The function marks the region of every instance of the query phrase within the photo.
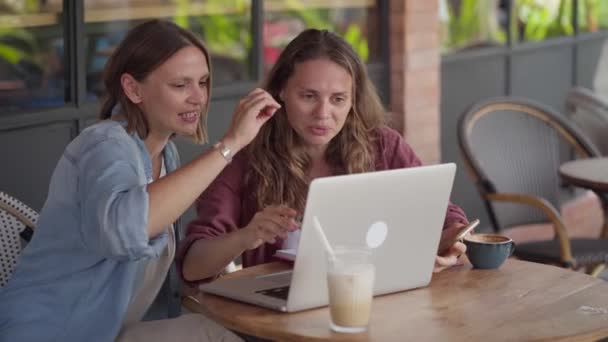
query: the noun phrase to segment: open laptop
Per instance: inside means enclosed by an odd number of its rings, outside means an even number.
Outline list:
[[[426,286],[430,281],[456,169],[455,163],[321,178],[315,179],[310,186],[293,270],[265,275],[219,280],[199,286],[202,291],[284,312],[291,312],[328,305],[328,294],[326,280],[327,265],[326,256],[320,239],[313,226],[313,215],[318,218],[331,245],[357,246],[368,245],[373,248],[372,259],[376,269],[374,296]]]

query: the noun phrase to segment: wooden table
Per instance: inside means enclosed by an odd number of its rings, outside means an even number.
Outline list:
[[[399,341],[407,340],[416,341],[498,341],[502,340],[519,341],[536,340],[559,341],[595,341],[608,335],[608,282],[583,274],[560,268],[510,259],[498,270],[472,270],[469,265],[458,266],[434,275],[429,287],[374,298],[369,332],[353,335],[333,333],[328,326],[330,316],[327,308],[314,309],[297,313],[281,313],[203,293],[185,298],[184,305],[191,310],[207,315],[228,328],[247,334],[268,339],[286,341],[350,340]],[[227,275],[233,277],[248,274],[262,274],[287,269],[288,265],[277,262],[246,269]]]
[[[559,171],[560,175],[565,182],[574,186],[585,188],[593,191],[598,194],[602,204],[604,215],[604,223],[602,231],[602,237],[608,238],[608,158],[589,158],[570,161],[561,165]]]

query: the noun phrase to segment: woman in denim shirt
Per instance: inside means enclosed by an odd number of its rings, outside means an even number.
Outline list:
[[[196,36],[172,23],[157,20],[144,23],[131,30],[108,61],[104,74],[106,93],[100,115],[102,121],[86,129],[67,146],[52,176],[48,196],[40,215],[36,232],[23,253],[13,276],[0,292],[0,341],[91,341],[174,340],[237,340],[234,334],[199,315],[184,315],[175,319],[141,323],[141,318],[158,292],[174,254],[174,222],[231,160],[232,155],[248,144],[280,105],[266,92],[257,88],[241,100],[235,110],[230,128],[214,149],[201,155],[178,169],[176,150],[170,138],[177,134],[191,136],[197,142],[206,142],[205,126],[210,87],[209,54]]]

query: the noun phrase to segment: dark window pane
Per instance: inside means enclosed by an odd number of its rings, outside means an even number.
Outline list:
[[[443,53],[447,53],[492,46],[503,45],[506,41],[506,25],[507,19],[505,2],[496,0],[440,0],[439,14],[441,43]]]
[[[305,29],[309,28],[326,29],[338,33],[348,41],[363,60],[367,62],[373,62],[379,60],[381,51],[379,44],[380,40],[379,33],[379,12],[375,0],[355,0],[334,2],[330,1],[298,0],[287,1],[279,0],[268,0],[263,2],[265,19],[263,31],[264,66],[267,72],[275,62],[282,49],[296,36]]]
[[[147,1],[135,0],[85,0],[85,16],[87,45],[88,49],[86,61],[87,79],[87,90],[97,97],[103,93],[103,87],[101,79],[103,68],[108,57],[130,28],[144,21],[156,18],[170,20],[200,35],[211,54],[214,85],[228,84],[232,82],[251,79],[249,56],[252,42],[251,31],[251,0],[151,0]]]
[[[52,106],[64,104],[66,100],[67,72],[64,67],[64,34],[60,19],[62,14],[62,1],[0,1],[0,108],[3,113],[19,110]]]
[[[512,23],[512,31],[514,40],[519,42],[532,41],[540,41],[555,37],[574,35],[573,18],[573,0],[514,0]]]
[[[608,1],[604,0],[579,0],[578,3],[579,28],[581,32],[595,32],[599,30],[608,28]]]

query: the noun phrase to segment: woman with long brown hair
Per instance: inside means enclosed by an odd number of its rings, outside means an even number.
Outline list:
[[[241,100],[234,113],[232,124],[216,148],[200,155],[186,165],[179,167],[176,149],[170,139],[177,134],[187,136],[198,142],[206,141],[205,124],[210,92],[210,65],[209,54],[198,37],[170,22],[153,20],[133,28],[114,52],[106,65],[104,76],[106,95],[101,107],[100,122],[86,129],[68,145],[60,159],[52,177],[47,200],[43,208],[32,240],[24,250],[14,275],[0,292],[0,339],[10,341],[113,341],[118,337],[118,341],[236,341],[240,338],[201,315],[191,314],[168,320],[140,322],[156,296],[173,260],[177,227],[173,224],[228,163],[232,154],[246,146],[280,105],[265,91],[257,88]]]
[[[215,276],[236,257],[241,256],[245,267],[270,261],[276,250],[280,249],[288,233],[298,229],[297,217],[303,214],[308,187],[313,178],[418,166],[422,164],[410,147],[397,132],[387,127],[384,122],[385,111],[369,78],[364,64],[347,42],[332,32],[310,29],[303,32],[288,44],[269,74],[264,88],[281,104],[280,108],[246,149],[235,156],[233,161],[197,200],[198,218],[189,225],[186,239],[182,243],[177,260],[184,280],[194,282],[204,280]],[[463,211],[450,203],[443,230],[455,230],[468,223]],[[446,254],[436,258],[436,271],[455,264],[457,257],[466,250],[463,244],[457,242]]]

